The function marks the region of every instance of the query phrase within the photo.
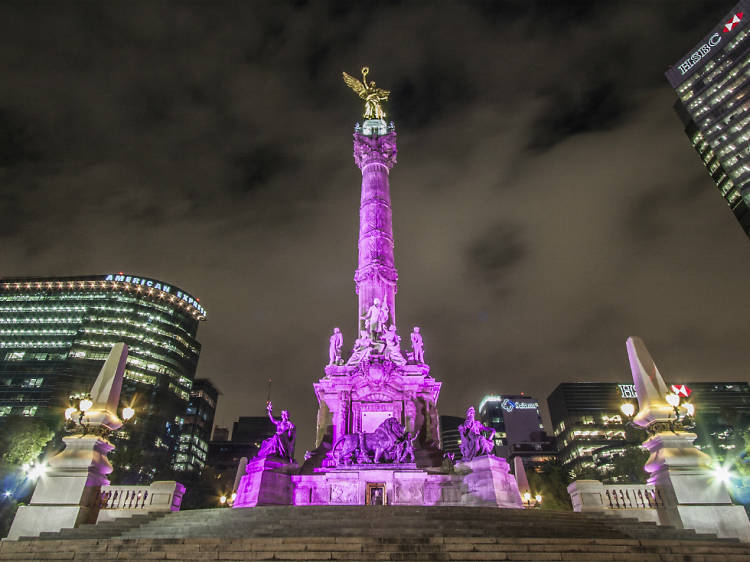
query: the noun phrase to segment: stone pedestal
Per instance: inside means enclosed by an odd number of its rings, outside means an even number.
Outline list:
[[[660,524],[692,529],[704,533],[713,533],[722,538],[738,538],[744,542],[750,542],[750,523],[743,506],[733,505],[725,485],[713,476],[710,466],[710,458],[692,445],[697,435],[683,431],[671,432],[666,431],[655,434],[643,444],[652,453],[645,467],[651,475],[648,482],[660,492],[664,505],[657,509]]]
[[[466,488],[462,495],[461,504],[466,505],[494,506],[506,508],[522,508],[523,504],[515,478],[509,473],[509,466],[506,460],[492,455],[478,457],[470,461],[460,461],[456,463],[455,468],[456,474],[462,477],[463,483]]]
[[[38,536],[41,532],[58,531],[63,528],[72,528],[85,523],[96,523],[99,507],[98,500],[101,486],[110,484],[105,476],[113,471],[106,455],[115,447],[104,438],[92,435],[76,435],[63,438],[66,447],[63,451],[51,459],[49,472],[40,478],[29,505],[19,507],[7,538],[14,539],[23,536]]]
[[[597,480],[576,480],[567,486],[567,490],[570,496],[574,512],[604,512],[609,507],[605,507],[605,488],[603,483]]]
[[[289,463],[275,457],[253,458],[247,465],[245,474],[240,481],[233,507],[237,508],[252,507],[266,505],[291,505],[293,501],[294,490],[290,476],[299,470],[299,466],[295,463]]]

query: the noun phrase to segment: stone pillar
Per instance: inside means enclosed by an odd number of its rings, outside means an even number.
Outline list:
[[[574,512],[601,512],[605,511],[604,498],[605,491],[604,486],[600,481],[594,480],[577,480],[568,485],[567,490],[570,496]]]
[[[643,444],[651,453],[644,468],[650,475],[648,483],[656,488],[661,495],[664,505],[657,508],[659,524],[692,529],[702,533],[713,533],[722,538],[737,538],[750,543],[750,522],[743,507],[732,503],[725,485],[712,475],[710,457],[693,446],[696,435],[684,430],[674,410],[666,401],[667,386],[641,338],[628,338],[626,343],[633,379],[636,387],[639,405],[639,411],[633,422],[646,429],[650,436]]]
[[[51,459],[49,472],[40,477],[29,505],[19,507],[9,532],[8,538],[13,540],[23,536],[36,536],[45,531],[55,531],[65,528],[73,528],[85,523],[96,523],[99,505],[98,500],[101,486],[110,484],[105,476],[113,471],[106,455],[115,447],[103,437],[74,435],[62,438],[67,448]]]
[[[106,456],[115,448],[104,436],[122,427],[122,422],[116,414],[119,401],[128,352],[127,346],[123,343],[116,343],[110,352],[90,392],[92,403],[90,409],[80,415],[83,426],[70,418],[68,430],[73,434],[63,438],[66,448],[50,460],[50,471],[39,479],[29,506],[19,507],[11,527],[8,538],[13,539],[23,536],[37,536],[42,532],[54,532],[64,528],[72,528],[84,523],[96,523],[99,507],[99,494],[101,486],[110,484],[106,477],[113,469]]]
[[[359,317],[365,314],[372,304],[374,298],[384,299],[390,310],[390,323],[395,324],[395,296],[397,288],[397,271],[394,264],[394,245],[389,180],[389,172],[396,162],[397,148],[395,131],[379,136],[376,131],[385,129],[384,121],[382,129],[371,129],[369,135],[354,132],[354,159],[362,174],[359,239],[358,246],[358,266],[354,277],[359,304],[358,309]],[[364,328],[363,321],[358,318],[358,331]]]
[[[644,469],[651,474],[647,482],[661,492],[664,505],[657,508],[660,524],[692,529],[702,533],[714,533],[721,538],[738,538],[744,542],[750,542],[750,524],[743,505],[733,505],[725,484],[713,476],[710,457],[695,447],[693,443],[698,436],[687,431],[670,431],[655,432],[644,444],[651,454]]]

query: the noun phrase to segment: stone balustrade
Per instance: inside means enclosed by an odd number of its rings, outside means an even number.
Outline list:
[[[644,484],[619,484],[607,485],[595,480],[578,480],[571,483],[567,488],[575,512],[600,512],[627,517],[635,517],[643,521],[658,521],[657,508],[665,506],[660,491],[653,486]]]
[[[132,516],[136,513],[179,511],[185,490],[183,485],[175,481],[157,481],[148,486],[128,485],[114,485],[102,486],[99,497],[100,509],[97,522]]]

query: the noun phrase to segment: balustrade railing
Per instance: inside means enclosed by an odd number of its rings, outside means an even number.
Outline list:
[[[642,511],[655,510],[665,505],[661,492],[653,486],[645,484],[618,484],[606,485],[596,480],[578,480],[571,483],[568,488],[574,511],[583,512],[605,512],[611,510],[617,512],[625,510],[637,510]]]
[[[664,505],[660,491],[653,486],[645,485],[604,485],[604,492],[606,501],[603,503],[611,509],[648,509],[660,507]]]
[[[157,511],[179,511],[185,489],[183,485],[175,481],[157,481],[148,486],[138,486],[116,485],[102,486],[98,498],[100,510],[134,510]]]

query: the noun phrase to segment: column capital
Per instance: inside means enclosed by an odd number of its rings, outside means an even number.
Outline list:
[[[396,133],[392,132],[382,136],[368,136],[355,132],[353,136],[354,140],[354,152],[353,154],[356,165],[362,170],[368,165],[373,164],[380,164],[384,166],[389,170],[397,163],[397,152]]]

